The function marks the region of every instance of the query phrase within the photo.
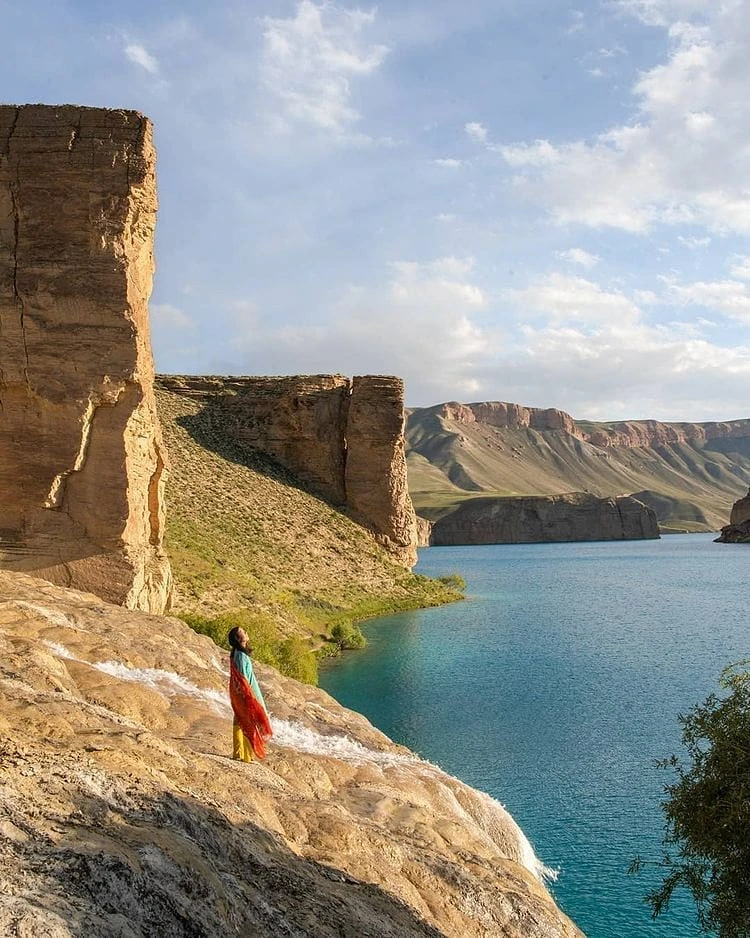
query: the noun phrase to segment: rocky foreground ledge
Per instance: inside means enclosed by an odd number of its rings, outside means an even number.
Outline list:
[[[396,744],[322,691],[286,679],[268,667],[257,666],[276,732],[267,761],[248,765],[229,760],[230,726],[224,657],[212,643],[177,620],[126,610],[24,575],[0,572],[0,858],[3,888],[0,892],[0,934],[12,936],[219,936],[387,936],[571,938],[582,934],[557,908],[539,878],[540,866],[522,833],[503,807]]]

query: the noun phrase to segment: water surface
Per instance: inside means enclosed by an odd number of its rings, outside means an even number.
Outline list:
[[[680,750],[678,716],[714,690],[722,667],[749,654],[744,598],[750,548],[712,543],[712,535],[669,536],[657,541],[432,548],[421,551],[418,571],[432,576],[459,571],[467,581],[466,602],[373,620],[363,627],[370,646],[346,656],[322,672],[321,685],[347,706],[363,713],[391,737],[506,804],[546,865],[559,870],[559,880],[551,886],[558,902],[591,938],[691,938],[700,934],[686,896],[655,923],[640,898],[657,882],[656,873],[627,876],[627,866],[634,855],[658,858],[663,824],[659,804],[668,775],[653,762]]]

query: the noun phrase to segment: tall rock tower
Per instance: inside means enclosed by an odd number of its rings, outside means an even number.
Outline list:
[[[153,277],[153,238],[156,212],[155,159],[150,121],[136,112],[76,107],[0,106],[0,567],[27,572],[65,586],[91,591],[111,602],[158,613],[167,607],[172,575],[162,548],[165,459],[153,394],[153,367],[147,308]]]

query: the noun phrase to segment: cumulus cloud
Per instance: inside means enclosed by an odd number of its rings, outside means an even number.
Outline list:
[[[750,280],[750,256],[738,256],[733,259],[733,263],[730,272],[731,276],[737,278]]]
[[[492,353],[494,340],[476,319],[489,303],[483,290],[473,281],[474,259],[447,256],[428,262],[399,261],[391,264],[387,280],[379,287],[367,289],[352,285],[339,300],[334,314],[323,324],[254,329],[253,338],[238,337],[234,353],[241,357],[240,371],[254,374],[257,370],[306,373],[338,371],[395,374],[405,377],[410,400],[435,401],[447,385],[458,395],[472,395],[478,387],[472,370]]]
[[[474,143],[484,144],[487,142],[488,134],[487,128],[479,122],[467,122],[464,126],[465,132]]]
[[[716,312],[739,322],[750,323],[750,284],[736,280],[726,280],[710,282],[700,281],[682,285],[675,282],[668,282],[668,295],[672,302],[684,306],[698,306]]]
[[[159,64],[156,58],[151,54],[147,50],[142,44],[130,42],[125,46],[124,51],[127,58],[133,63],[139,66],[152,75],[157,75],[159,72]]]
[[[542,314],[555,324],[564,322],[621,323],[635,323],[640,317],[640,311],[636,304],[622,292],[605,290],[598,284],[584,278],[555,273],[551,273],[539,281],[522,289],[507,291],[507,297],[520,309]]]
[[[750,232],[750,189],[747,182],[747,167],[750,156],[750,99],[746,92],[750,79],[750,58],[745,54],[750,37],[750,23],[744,3],[709,4],[698,0],[635,0],[619,6],[646,21],[666,28],[670,45],[667,61],[641,74],[632,89],[638,108],[634,121],[607,130],[591,139],[556,144],[548,140],[526,141],[498,147],[507,164],[517,171],[515,186],[520,194],[545,206],[559,223],[577,222],[596,227],[608,226],[641,233],[656,223],[701,225],[716,231]],[[694,15],[694,22],[679,18]]]
[[[601,259],[598,255],[592,254],[582,249],[577,248],[573,248],[565,251],[558,252],[558,256],[563,259],[581,266],[587,269],[593,268]]]
[[[362,117],[352,104],[353,92],[352,83],[374,73],[380,66],[388,51],[386,46],[367,42],[364,35],[375,19],[375,14],[355,8],[346,9],[329,2],[317,4],[309,0],[300,0],[293,18],[263,18],[263,46],[260,63],[261,83],[281,107],[277,123],[287,129],[295,125],[311,126],[327,132],[340,139],[352,139],[351,129]]]

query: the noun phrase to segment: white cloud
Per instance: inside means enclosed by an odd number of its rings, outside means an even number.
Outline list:
[[[648,25],[657,26],[666,26],[675,21],[691,17],[697,14],[709,13],[716,7],[716,0],[615,0],[616,4],[625,11],[635,16]]]
[[[750,323],[750,284],[735,280],[708,282],[699,281],[684,285],[669,281],[667,288],[669,298],[676,304],[686,306],[700,306],[720,313],[736,321]]]
[[[605,290],[598,284],[584,278],[551,273],[536,283],[522,289],[508,291],[507,296],[519,309],[542,314],[555,324],[575,322],[606,323],[635,323],[640,317],[640,312],[636,304],[621,292]]]
[[[463,160],[452,158],[439,158],[431,160],[432,164],[442,168],[447,168],[449,169],[458,168],[463,165]]]
[[[362,35],[374,22],[375,14],[355,8],[346,9],[328,1],[319,5],[309,0],[300,0],[293,18],[263,18],[263,46],[260,65],[261,81],[265,88],[281,104],[281,112],[277,114],[277,126],[287,129],[295,125],[312,126],[327,132],[342,140],[368,142],[364,134],[354,138],[349,131],[362,118],[352,103],[352,82],[374,73],[381,64],[388,50],[384,45],[367,43]]]
[[[596,227],[608,226],[641,233],[656,223],[701,225],[716,231],[750,232],[750,188],[746,169],[750,158],[750,58],[745,51],[750,40],[750,19],[745,2],[730,2],[719,4],[689,0],[640,0],[619,5],[649,22],[667,27],[670,47],[666,61],[640,75],[632,90],[639,108],[633,122],[612,128],[590,139],[560,144],[541,140],[497,147],[510,167],[517,169],[516,192],[544,205],[559,223],[577,222]],[[697,17],[693,24],[677,18],[690,15]]]
[[[582,249],[577,248],[573,248],[568,250],[558,252],[559,257],[572,263],[578,264],[586,269],[590,269],[596,265],[601,259],[598,255],[592,254]]]
[[[477,386],[472,372],[478,362],[487,360],[493,349],[493,339],[476,320],[489,302],[482,289],[473,281],[474,259],[448,256],[424,263],[403,260],[391,264],[388,281],[372,289],[352,285],[339,300],[335,313],[323,324],[263,328],[256,322],[251,333],[242,333],[235,341],[235,353],[242,357],[237,367],[244,373],[268,372],[295,373],[329,372],[398,374],[407,380],[411,400],[435,401],[447,385],[457,394],[473,394]]]
[[[484,144],[487,142],[488,132],[486,127],[479,122],[467,122],[464,126],[465,132],[474,143]]]
[[[151,318],[153,323],[161,327],[180,330],[193,328],[195,324],[191,318],[180,308],[170,303],[151,303],[149,309]]]
[[[750,256],[738,256],[733,259],[733,263],[730,272],[731,276],[737,278],[750,280]]]
[[[159,64],[156,58],[148,52],[146,48],[141,44],[137,43],[130,43],[125,46],[124,51],[127,58],[132,62],[153,75],[159,74]]]

